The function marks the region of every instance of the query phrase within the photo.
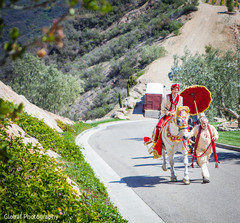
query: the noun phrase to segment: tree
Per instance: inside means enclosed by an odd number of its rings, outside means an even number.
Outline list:
[[[13,79],[12,84],[13,89],[19,94],[23,94],[30,102],[36,105],[49,111],[56,112],[60,112],[62,108],[67,106],[74,101],[83,90],[82,86],[83,82],[77,79],[70,74],[64,74],[53,66],[45,66],[41,60],[34,56],[29,54],[25,54],[22,58],[16,61],[13,65],[14,68],[13,71],[16,77]]]
[[[232,12],[234,8],[234,4],[233,0],[226,0],[226,4],[228,11],[228,12]]]
[[[122,97],[120,92],[118,95],[118,100],[120,108],[124,107],[122,105]]]
[[[0,63],[1,65],[5,63],[7,58],[11,57],[14,60],[19,57],[25,52],[26,48],[32,45],[38,44],[42,47],[37,53],[40,58],[46,55],[46,48],[48,44],[56,44],[60,49],[63,45],[62,39],[64,38],[63,28],[60,23],[69,16],[73,16],[77,10],[80,10],[82,6],[84,9],[102,12],[103,13],[108,12],[112,10],[110,3],[106,0],[68,0],[66,5],[67,13],[65,13],[58,18],[54,19],[52,24],[50,28],[43,28],[43,35],[40,37],[27,44],[21,44],[18,40],[20,36],[20,31],[15,27],[8,30],[10,40],[6,41],[0,48],[3,53]],[[14,0],[8,1],[0,0],[0,9],[2,10],[6,9],[19,10],[32,10],[36,8],[42,8],[51,7],[56,4],[56,0],[48,0],[39,2],[38,0],[32,0],[23,5],[19,0]],[[5,21],[1,14],[0,19],[0,38],[2,37],[3,31],[6,27],[7,21]]]
[[[239,117],[240,110],[239,106],[240,98],[239,89],[240,91],[240,76],[239,72],[240,68],[240,49],[238,48],[235,53],[229,51],[224,53],[218,50],[211,49],[208,53],[201,55],[197,54],[193,56],[189,51],[186,51],[184,56],[180,57],[176,56],[174,64],[175,68],[181,62],[180,69],[177,70],[175,76],[173,77],[173,81],[180,82],[185,87],[193,85],[203,85],[207,87],[210,91],[213,99],[212,104],[207,112],[211,116],[217,115],[219,113],[227,112],[228,116],[232,116],[238,119],[238,124],[240,127],[240,115]]]

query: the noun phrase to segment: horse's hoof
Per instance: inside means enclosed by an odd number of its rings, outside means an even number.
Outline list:
[[[171,177],[170,180],[172,182],[177,182],[177,177]]]
[[[190,185],[190,180],[183,179],[183,183],[186,185]]]
[[[203,183],[205,184],[206,183],[210,183],[210,180],[208,178],[204,178],[203,176]]]
[[[165,171],[167,171],[168,170],[166,166],[162,166],[162,170]]]

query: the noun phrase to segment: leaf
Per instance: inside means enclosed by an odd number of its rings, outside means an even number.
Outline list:
[[[15,41],[19,36],[19,33],[18,28],[15,27],[10,30],[10,35],[11,39]]]
[[[75,15],[75,9],[74,8],[70,8],[69,10],[69,14],[73,16]]]

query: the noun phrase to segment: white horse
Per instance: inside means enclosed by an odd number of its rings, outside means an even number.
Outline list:
[[[171,169],[171,176],[170,180],[173,181],[177,181],[177,178],[176,173],[174,167],[174,154],[179,151],[183,154],[183,159],[185,170],[184,169],[184,174],[183,183],[187,185],[191,184],[190,183],[188,169],[188,152],[185,148],[183,142],[184,141],[186,145],[189,137],[188,126],[189,112],[189,108],[185,106],[180,106],[177,110],[175,115],[171,117],[169,122],[165,125],[164,124],[161,130],[162,136],[163,147],[162,151],[163,161],[162,169],[167,172],[166,154],[166,152],[169,157],[169,161]],[[156,152],[153,148],[154,144],[148,149],[149,153],[154,153],[156,156]],[[153,139],[155,134],[153,132]]]

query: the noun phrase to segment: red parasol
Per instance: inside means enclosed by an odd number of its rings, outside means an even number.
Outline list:
[[[210,105],[212,100],[210,91],[204,86],[196,85],[195,86],[191,86],[184,89],[180,94],[183,98],[183,105],[189,107],[190,111],[189,113],[192,115],[197,115],[195,114],[201,113],[205,111],[209,108]]]

